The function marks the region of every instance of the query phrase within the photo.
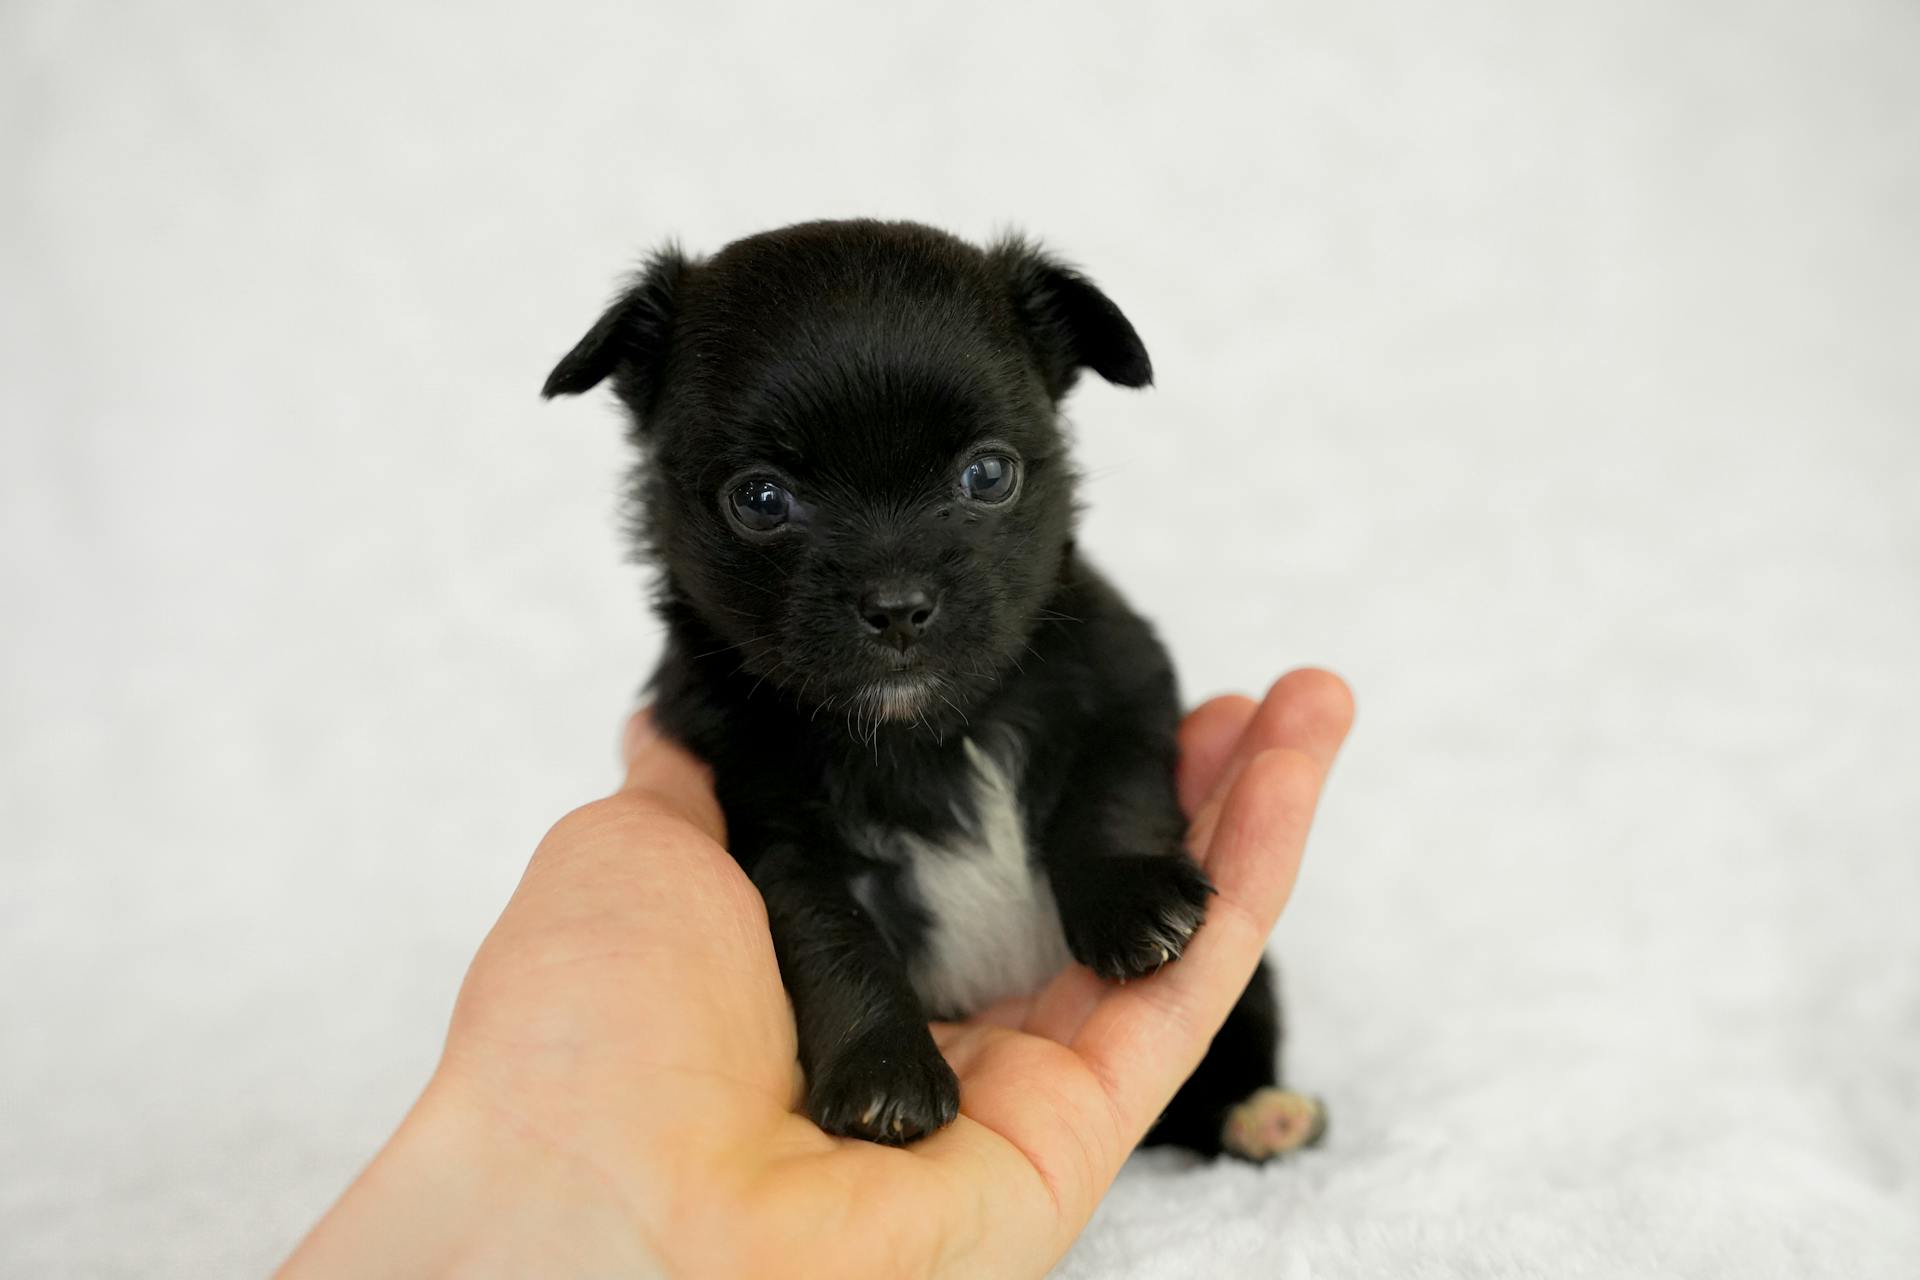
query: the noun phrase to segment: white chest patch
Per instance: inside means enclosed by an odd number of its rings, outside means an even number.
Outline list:
[[[1032,993],[1066,966],[1070,958],[1045,872],[1028,856],[1023,816],[1013,783],[1000,763],[969,739],[963,745],[976,773],[972,813],[963,815],[962,832],[937,845],[913,834],[891,833],[882,840],[890,857],[903,859],[902,886],[927,915],[929,929],[909,972],[916,991],[931,1010],[962,1013],[976,1011],[1004,997]]]

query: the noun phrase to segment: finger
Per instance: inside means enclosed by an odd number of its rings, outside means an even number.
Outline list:
[[[618,794],[655,801],[694,824],[716,841],[724,842],[724,820],[714,793],[711,770],[677,743],[660,733],[649,709],[643,708],[628,719],[623,738],[623,756],[626,766],[626,775]]]
[[[1179,760],[1177,782],[1182,811],[1190,817],[1213,790],[1245,729],[1259,706],[1253,700],[1242,695],[1230,695],[1211,699],[1186,716],[1179,728]]]
[[[1218,891],[1207,920],[1178,962],[1156,976],[1108,991],[1074,1039],[1073,1046],[1105,1085],[1131,1141],[1137,1140],[1197,1064],[1247,982],[1294,883],[1315,806],[1351,709],[1345,686],[1336,680],[1313,678],[1277,684],[1275,694],[1314,703],[1249,727],[1248,734],[1263,733],[1281,741],[1247,758],[1215,811],[1207,861]]]
[[[1318,762],[1323,770],[1330,768],[1333,757],[1351,727],[1355,706],[1349,687],[1337,675],[1320,669],[1302,668],[1288,673],[1275,682],[1245,727],[1218,776],[1212,791],[1193,811],[1188,845],[1205,866],[1212,836],[1225,796],[1249,761],[1262,751],[1279,748],[1301,751]]]
[[[1338,674],[1322,669],[1309,667],[1292,670],[1276,681],[1257,714],[1256,732],[1266,735],[1268,745],[1305,751],[1326,772],[1351,729],[1356,709],[1352,690]]]

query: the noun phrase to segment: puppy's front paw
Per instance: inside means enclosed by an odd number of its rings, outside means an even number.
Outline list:
[[[958,1114],[959,1088],[957,1079],[924,1026],[869,1032],[821,1065],[809,1081],[807,1107],[810,1118],[825,1132],[891,1145],[907,1144],[952,1122]]]
[[[1184,853],[1166,856],[1102,858],[1077,877],[1071,899],[1060,904],[1063,924],[1071,954],[1103,978],[1120,980],[1151,973],[1180,956],[1205,917],[1207,898],[1215,891],[1198,866]]]

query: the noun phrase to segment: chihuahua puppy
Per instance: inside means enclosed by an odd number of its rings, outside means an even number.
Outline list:
[[[1174,778],[1179,697],[1168,657],[1152,632],[1075,549],[1075,486],[1059,407],[1084,368],[1127,388],[1151,383],[1149,354],[1122,311],[1085,277],[1017,238],[983,249],[916,223],[815,222],[752,236],[700,261],[670,249],[655,255],[547,378],[544,396],[578,395],[609,379],[632,418],[637,540],[660,570],[658,604],[669,638],[653,680],[658,724],[711,764],[734,855],[760,890],[796,1020],[809,1116],[827,1132],[899,1145],[953,1121],[960,1091],[927,1026],[1039,987],[1072,960],[1115,982],[1147,975],[1177,959],[1204,918],[1211,886],[1185,850]],[[1277,1088],[1281,1016],[1264,966],[1149,1140],[1260,1159],[1316,1140],[1323,1125],[1317,1102]]]

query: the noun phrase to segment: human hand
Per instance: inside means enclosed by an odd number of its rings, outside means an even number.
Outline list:
[[[400,1130],[289,1260],[283,1274],[805,1275],[1032,1275],[1041,1273],[1071,1245],[1128,1154],[1197,1063],[1250,975],[1295,879],[1315,803],[1353,712],[1346,686],[1326,672],[1294,671],[1264,699],[1216,698],[1191,714],[1180,729],[1179,795],[1191,819],[1190,846],[1219,892],[1182,959],[1156,975],[1116,988],[1074,965],[1034,996],[1005,1002],[962,1024],[935,1024],[935,1039],[961,1079],[961,1116],[951,1125],[905,1149],[828,1136],[804,1117],[794,1029],[758,893],[724,848],[721,816],[704,768],[636,717],[627,735],[628,777],[618,793],[569,814],[549,833],[468,971],[439,1068]]]

